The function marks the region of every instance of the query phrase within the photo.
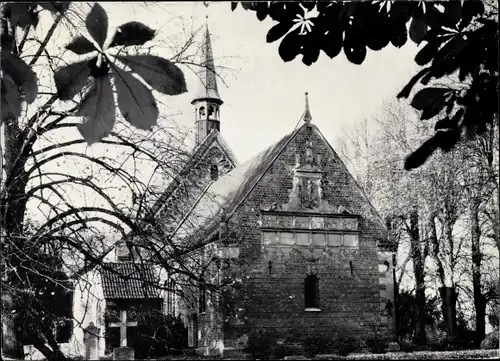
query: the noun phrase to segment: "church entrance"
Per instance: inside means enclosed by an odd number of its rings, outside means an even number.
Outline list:
[[[188,318],[188,347],[196,348],[198,345],[198,318],[196,313],[192,313]]]

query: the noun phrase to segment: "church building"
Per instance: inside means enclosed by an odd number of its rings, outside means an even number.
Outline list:
[[[184,167],[168,186],[156,202],[150,215],[167,230],[170,240],[183,250],[170,264],[170,270],[182,265],[196,277],[187,280],[185,273],[167,273],[155,267],[138,269],[128,248],[120,246],[100,271],[96,270],[86,279],[93,278],[74,293],[74,316],[84,328],[91,323],[99,328],[102,341],[99,348],[100,357],[115,344],[106,339],[105,330],[115,326],[130,330],[137,326],[124,313],[131,302],[148,304],[166,314],[180,316],[188,330],[188,346],[205,355],[219,355],[232,350],[242,350],[253,333],[262,332],[281,340],[348,336],[361,340],[377,336],[392,338],[395,334],[393,264],[394,244],[389,240],[384,223],[335,151],[314,122],[306,92],[302,122],[282,138],[243,164],[239,163],[222,135],[224,130],[223,101],[219,93],[209,30],[206,26],[202,51],[201,86],[192,101],[196,134],[196,145]],[[67,348],[82,354],[84,332],[76,327]],[[168,286],[168,292],[144,286],[145,279]],[[105,316],[112,309],[121,315],[112,325]],[[120,280],[119,274],[136,275],[127,281]]]
[[[171,274],[171,280],[183,290],[168,298],[176,301],[175,312],[181,315],[188,327],[189,346],[196,348],[203,354],[220,354],[232,349],[242,349],[252,333],[261,331],[283,340],[293,336],[300,338],[351,336],[362,341],[374,336],[393,338],[395,333],[393,266],[394,244],[389,241],[383,221],[314,122],[306,93],[302,124],[247,162],[239,165],[223,137],[223,102],[218,90],[210,36],[207,26],[203,52],[205,66],[200,76],[203,82],[201,90],[192,101],[194,107],[197,145],[182,175],[172,183],[158,203],[155,217],[171,225],[170,238],[184,249],[183,267],[189,266],[198,279],[195,285],[180,274]],[[179,210],[178,202],[182,202],[184,211],[173,214],[170,210]]]

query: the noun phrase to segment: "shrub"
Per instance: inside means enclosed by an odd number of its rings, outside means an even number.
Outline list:
[[[437,352],[427,351],[411,353],[401,353],[401,352],[381,354],[374,354],[352,355],[346,357],[345,360],[429,360],[472,359],[489,359],[494,358],[498,359],[498,350],[466,350],[464,351],[455,351]]]
[[[274,335],[270,334],[270,333],[259,330],[259,331],[251,333],[248,339],[247,344],[245,348],[245,352],[249,353],[253,358],[265,359],[269,359],[272,355],[273,349],[276,344]]]
[[[340,334],[336,338],[333,343],[333,350],[341,356],[345,356],[359,349],[359,343],[355,338],[348,336]]]
[[[284,343],[275,345],[272,352],[272,355],[274,359],[282,359],[286,356],[297,355],[301,354],[303,352],[302,348],[292,343],[288,343],[286,342]]]
[[[488,334],[485,338],[481,343],[480,347],[482,348],[480,349],[499,349],[499,331],[497,330]]]
[[[136,357],[141,358],[146,358],[176,354],[187,348],[187,329],[182,322],[180,318],[176,318],[169,315],[164,315],[154,312],[148,313],[141,313],[138,318],[139,327],[130,329],[131,336],[135,333],[134,345],[130,344],[135,348]]]
[[[366,344],[371,353],[380,354],[385,353],[386,348],[389,341],[386,337],[376,336],[371,338],[366,341]]]
[[[310,337],[306,338],[303,342],[304,350],[308,356],[313,357],[318,354],[323,353],[329,353],[333,350],[333,346],[334,342],[331,338],[324,336],[317,336],[315,337]]]

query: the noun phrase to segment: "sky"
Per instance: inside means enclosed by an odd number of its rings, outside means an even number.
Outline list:
[[[286,64],[278,55],[278,42],[266,44],[266,34],[275,22],[268,18],[261,22],[256,18],[255,13],[243,10],[240,5],[233,13],[229,2],[210,3],[207,9],[202,2],[187,2],[131,3],[102,2],[102,6],[109,12],[110,29],[130,20],[140,21],[154,29],[159,29],[156,41],[165,41],[183,25],[199,29],[207,20],[212,37],[212,46],[216,65],[224,81],[219,81],[219,91],[224,103],[221,108],[221,133],[233,150],[239,161],[243,162],[294,129],[304,110],[304,93],[308,91],[313,121],[320,128],[328,140],[335,146],[335,139],[341,135],[343,128],[360,122],[381,109],[383,101],[393,99],[418,68],[413,60],[418,48],[410,41],[401,50],[391,46],[378,52],[369,51],[363,65],[355,65],[348,62],[343,53],[332,60],[322,53],[317,62],[308,67],[301,62],[301,56]],[[193,109],[190,103],[200,82],[191,71],[185,71],[189,92],[168,99],[168,106],[177,113],[182,113],[174,120],[188,126],[194,125]],[[158,47],[158,55],[171,56],[169,49]]]
[[[385,102],[392,100],[419,68],[413,60],[418,48],[410,41],[402,48],[389,47],[377,52],[369,51],[362,65],[351,64],[342,53],[332,60],[322,53],[317,62],[308,67],[301,62],[301,55],[287,64],[280,58],[278,52],[279,41],[270,44],[266,43],[266,34],[275,23],[269,17],[260,23],[254,12],[246,11],[239,6],[233,13],[230,2],[211,2],[207,8],[202,2],[101,2],[109,17],[108,43],[119,25],[131,21],[139,21],[156,30],[155,39],[147,44],[155,55],[170,58],[192,33],[208,24],[211,35],[214,59],[219,75],[219,92],[224,102],[221,108],[221,133],[241,164],[290,133],[297,125],[305,109],[305,92],[309,93],[312,120],[335,148],[345,129],[356,126],[380,112]],[[179,65],[186,76],[188,92],[173,97],[155,93],[160,109],[162,126],[173,127],[180,125],[185,129],[191,129],[191,137],[194,138],[194,109],[191,103],[201,83],[196,74],[184,65]],[[83,22],[85,16],[78,18],[73,16],[73,26],[58,26],[46,49],[53,56],[54,68],[83,59],[63,47],[80,34],[90,39]],[[70,157],[64,160],[47,164],[45,169],[55,171],[60,167],[67,167],[69,172],[82,175],[93,171],[80,158]],[[54,87],[51,71],[46,59],[40,59],[35,68],[42,85],[40,91],[53,91]],[[101,154],[114,154],[115,150],[102,144],[72,146],[72,150],[99,158]],[[54,133],[55,138],[38,141],[35,148],[47,146],[56,139],[70,140],[82,137],[75,128]],[[81,187],[68,193],[73,201],[79,199],[86,205],[102,203],[102,199],[95,199],[95,193],[89,194]],[[40,22],[36,30],[39,39],[43,39],[53,22],[50,12],[42,12]],[[102,178],[106,188],[126,204],[131,202],[122,191],[124,185],[115,185],[106,178]],[[76,14],[88,14],[93,3],[75,2]],[[188,53],[195,53],[203,41],[203,31],[198,31],[196,38],[199,44],[188,49]],[[32,49],[26,48],[26,53],[33,53],[37,47],[36,43]],[[54,108],[74,106],[69,104],[56,104]],[[29,208],[35,212],[39,212],[39,206]],[[141,170],[145,175],[149,171],[145,167]]]

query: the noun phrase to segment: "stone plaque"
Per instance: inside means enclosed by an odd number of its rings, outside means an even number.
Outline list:
[[[324,227],[324,218],[322,217],[312,217],[311,219],[311,223],[312,229],[323,229]]]
[[[279,227],[287,228],[291,228],[292,226],[293,221],[293,217],[291,216],[280,216],[278,222],[279,220]]]
[[[342,228],[341,219],[342,218],[327,218],[327,228],[330,229],[340,230]]]
[[[263,215],[262,218],[262,227],[276,227],[277,225],[277,217],[274,215]]]
[[[307,229],[311,228],[310,227],[309,217],[299,216],[295,218],[297,219],[296,220],[295,225],[298,228]]]
[[[358,219],[354,218],[344,218],[343,221],[343,229],[348,230],[358,230]]]

